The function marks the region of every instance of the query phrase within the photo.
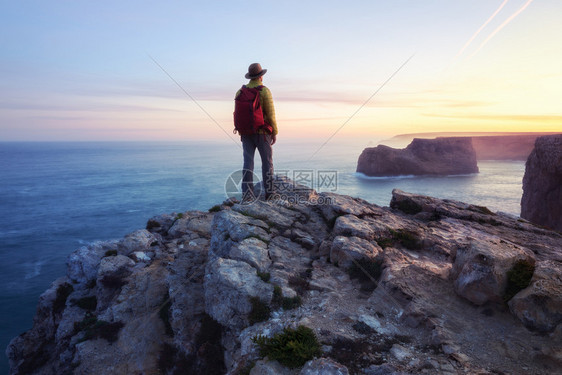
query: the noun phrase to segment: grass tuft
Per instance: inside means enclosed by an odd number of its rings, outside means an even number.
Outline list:
[[[416,233],[403,229],[394,230],[389,228],[389,230],[391,237],[382,237],[376,240],[377,244],[382,248],[391,247],[398,243],[408,249],[413,250],[418,250],[422,248],[422,245]]]
[[[263,281],[267,283],[270,279],[271,278],[271,274],[268,272],[263,272],[257,271],[257,276]]]
[[[298,307],[302,305],[302,300],[300,296],[291,297],[287,297],[283,296],[282,288],[275,284],[271,302],[271,306],[275,308],[282,308],[285,310],[290,310]]]
[[[298,296],[292,297],[283,297],[282,302],[282,308],[285,310],[290,310],[301,306],[302,305],[302,301],[301,297],[297,295]]]
[[[74,328],[76,332],[85,332],[80,342],[86,341],[91,339],[102,338],[111,343],[117,341],[120,330],[124,327],[124,323],[119,321],[115,322],[109,322],[101,320],[98,320],[96,316],[88,313],[85,318],[80,322],[74,323]]]
[[[535,268],[534,264],[528,261],[521,260],[516,262],[512,268],[507,272],[507,287],[504,296],[504,301],[507,302],[522,290],[528,287],[531,281]]]
[[[272,360],[276,360],[285,366],[290,368],[294,368],[302,366],[308,361],[321,354],[320,345],[314,333],[310,328],[301,325],[297,329],[285,328],[282,333],[277,334],[270,338],[259,335],[251,339],[259,348],[260,355],[264,357],[266,356]]]
[[[221,206],[219,205],[214,205],[213,207],[209,208],[208,212],[217,212],[221,211]]]

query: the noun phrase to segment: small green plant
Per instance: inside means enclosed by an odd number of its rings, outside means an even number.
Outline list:
[[[393,246],[394,242],[392,238],[383,237],[376,240],[377,243],[381,248],[386,249],[384,248],[389,247]]]
[[[283,298],[282,288],[280,286],[276,285],[274,287],[271,303],[274,308],[278,308],[282,306]]]
[[[76,332],[83,332],[84,334],[80,342],[86,341],[91,339],[102,338],[111,343],[117,341],[120,330],[124,327],[124,323],[119,321],[117,322],[109,322],[101,320],[98,320],[96,316],[88,313],[85,318],[80,322],[74,323],[74,328]]]
[[[398,243],[410,250],[417,250],[422,248],[421,243],[415,233],[404,229],[392,230],[394,229],[389,229],[391,237],[382,237],[376,240],[377,244],[382,248],[390,247]]]
[[[72,301],[75,305],[85,310],[92,311],[96,309],[97,305],[97,300],[96,296],[86,296],[88,297],[83,297],[79,299],[75,300]]]
[[[104,257],[116,256],[118,254],[117,250],[109,250],[105,252]]]
[[[257,276],[263,281],[267,283],[270,279],[271,278],[271,274],[267,272],[263,272],[257,271]]]
[[[277,308],[281,307],[285,310],[293,309],[302,305],[302,300],[300,296],[291,297],[287,297],[283,296],[282,288],[276,284],[274,287],[271,303],[271,307]]]
[[[65,307],[68,296],[75,290],[72,285],[68,283],[64,283],[59,285],[56,292],[56,296],[55,300],[53,304],[53,308],[54,312],[59,313],[63,311]]]
[[[219,205],[214,205],[213,207],[209,208],[208,212],[219,212],[221,210],[221,206]]]
[[[297,295],[298,296],[292,297],[283,297],[282,302],[282,308],[285,310],[290,310],[301,306],[302,305],[302,301],[301,297]]]
[[[259,335],[251,339],[259,348],[260,355],[264,357],[266,356],[273,360],[276,360],[287,367],[294,368],[302,366],[308,361],[321,354],[320,345],[314,333],[310,328],[303,326],[299,326],[295,329],[285,328],[282,333],[277,334],[270,338]]]
[[[535,268],[534,264],[525,260],[521,260],[516,262],[512,268],[507,272],[507,285],[506,290],[504,296],[504,301],[507,302],[512,298],[520,291],[528,287],[531,281]]]
[[[177,214],[175,219],[178,220],[183,218],[184,214],[183,213],[179,213]]]
[[[271,311],[269,305],[258,298],[260,297],[250,297],[250,302],[252,307],[248,318],[250,325],[267,320],[270,316]]]
[[[401,229],[395,231],[391,229],[390,232],[394,240],[401,243],[405,248],[412,250],[416,250],[422,247],[420,242],[416,234],[407,230]]]

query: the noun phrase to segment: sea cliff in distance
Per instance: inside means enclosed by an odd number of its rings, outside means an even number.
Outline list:
[[[415,133],[398,135],[378,143],[395,148],[402,148],[407,146],[414,138],[429,139],[441,137],[471,137],[473,147],[476,153],[477,160],[526,160],[534,146],[536,138],[546,135],[558,134],[555,132],[528,133],[524,132],[519,133],[513,132],[434,132],[430,133]]]
[[[416,138],[404,149],[396,149],[383,145],[364,149],[359,157],[357,165],[357,172],[370,176],[428,175],[449,175],[478,173],[476,153],[472,145],[472,139],[465,137],[448,137],[433,139],[420,139]]]

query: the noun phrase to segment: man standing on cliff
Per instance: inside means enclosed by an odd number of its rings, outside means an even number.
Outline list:
[[[278,132],[272,95],[269,89],[263,85],[263,76],[268,70],[263,69],[259,63],[252,63],[244,77],[251,80],[236,93],[235,100],[236,104],[235,115],[235,128],[240,134],[243,147],[243,172],[242,185],[243,199],[247,201],[255,199],[253,189],[254,155],[257,147],[262,163],[262,179],[265,190],[265,198],[270,199],[274,192],[273,176],[274,176],[272,152],[272,146],[276,141],[276,137]],[[243,114],[237,113],[247,102],[252,100],[252,94],[255,98],[252,118],[248,118]]]

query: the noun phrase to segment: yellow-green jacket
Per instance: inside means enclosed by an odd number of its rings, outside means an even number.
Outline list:
[[[271,91],[267,87],[263,85],[259,79],[253,79],[245,86],[249,88],[254,88],[259,86],[263,86],[260,92],[260,101],[264,117],[264,121],[268,124],[272,126],[273,130],[273,135],[277,135],[278,133],[277,125],[275,115],[275,111]],[[266,132],[260,129],[257,133],[263,134]],[[240,93],[239,89],[235,96],[236,99]]]

